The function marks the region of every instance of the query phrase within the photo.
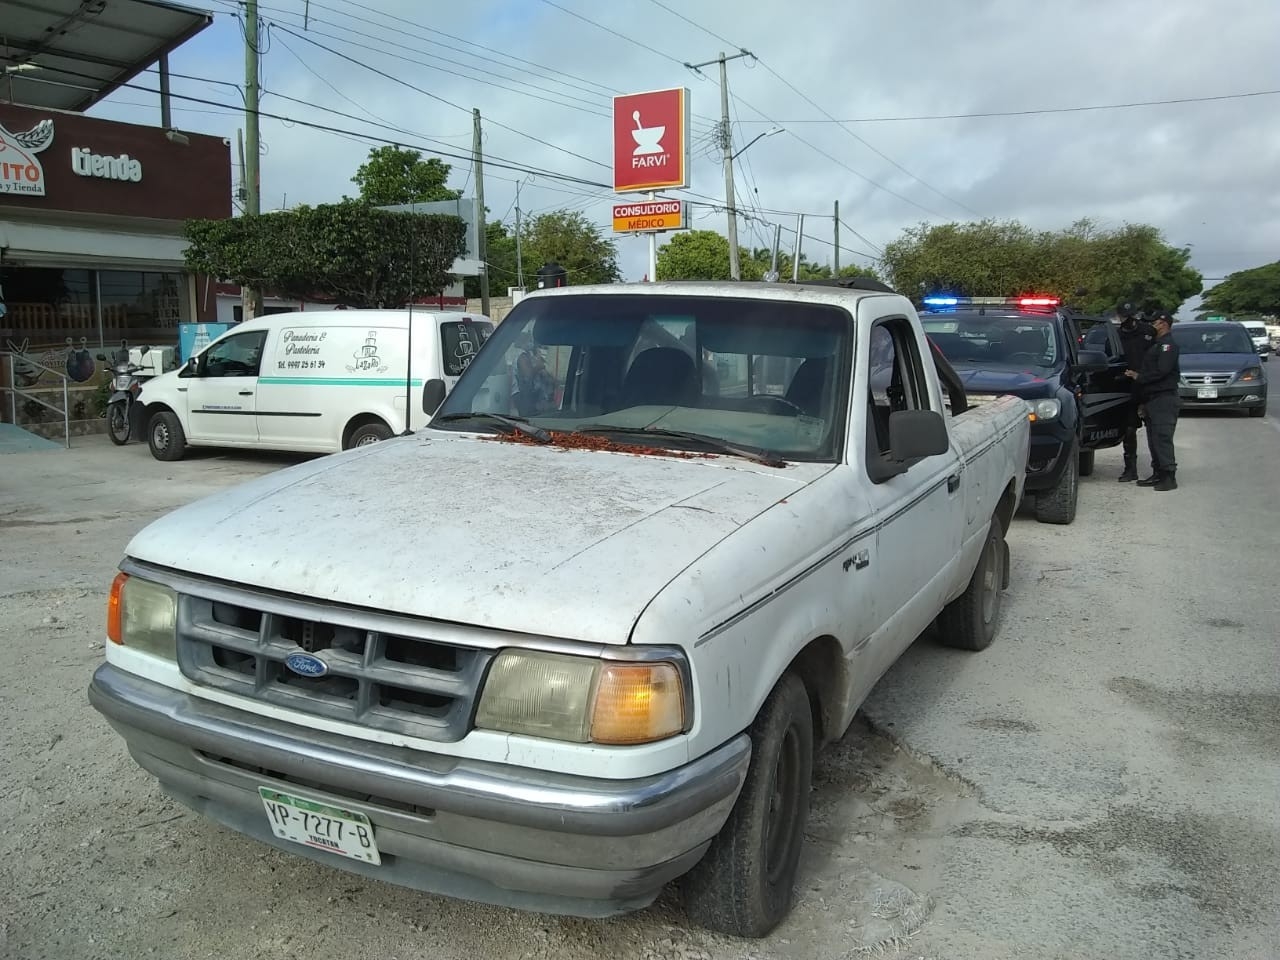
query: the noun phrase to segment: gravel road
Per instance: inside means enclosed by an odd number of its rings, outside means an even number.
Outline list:
[[[198,454],[177,464],[157,464],[139,444],[116,450],[99,438],[78,440],[74,450],[0,456],[0,618],[5,669],[0,676],[0,802],[9,824],[0,834],[0,956],[20,958],[253,958],[329,960],[656,958],[842,960],[870,953],[933,960],[1149,960],[1155,958],[1274,960],[1280,953],[1280,588],[1280,525],[1272,520],[1280,456],[1280,425],[1273,421],[1202,416],[1185,418],[1178,431],[1182,489],[1167,496],[1117,483],[1119,453],[1101,453],[1096,477],[1082,483],[1080,516],[1071,527],[1049,527],[1020,516],[1010,535],[1015,570],[999,638],[984,655],[960,654],[922,638],[883,679],[851,732],[820,759],[795,912],[769,940],[744,944],[690,929],[670,896],[642,914],[602,923],[530,915],[434,898],[342,874],[244,840],[165,799],[86,700],[85,686],[101,655],[105,591],[126,541],[144,523],[183,502],[295,461],[287,456]]]

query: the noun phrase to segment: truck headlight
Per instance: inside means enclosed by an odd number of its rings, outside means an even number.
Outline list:
[[[112,642],[171,660],[176,659],[176,594],[169,588],[157,583],[120,573],[113,582],[108,601],[107,636]]]
[[[1032,408],[1030,416],[1031,421],[1056,419],[1061,411],[1061,402],[1056,399],[1039,399],[1041,400],[1028,401]]]
[[[1256,382],[1262,379],[1262,372],[1261,367],[1255,366],[1244,370],[1237,378],[1237,382]]]
[[[476,727],[572,742],[618,745],[647,743],[673,736],[685,729],[684,692],[680,670],[671,662],[622,662],[533,651],[506,650],[497,657],[486,680],[476,716]]]

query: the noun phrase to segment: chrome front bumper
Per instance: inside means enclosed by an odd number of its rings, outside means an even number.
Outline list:
[[[200,699],[104,664],[96,671],[88,691],[90,701],[126,740],[131,754],[175,799],[231,828],[285,851],[387,882],[457,898],[551,913],[604,918],[651,904],[666,883],[686,872],[699,860],[736,802],[750,757],[750,741],[744,734],[685,767],[647,778],[621,781],[580,777],[485,762],[461,760],[319,732]],[[383,864],[375,866],[278,839],[270,829],[258,792],[261,785],[362,812],[372,821]]]

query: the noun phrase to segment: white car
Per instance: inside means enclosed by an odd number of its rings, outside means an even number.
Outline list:
[[[644,907],[678,877],[693,919],[734,935],[763,936],[789,912],[803,840],[815,749],[842,736],[874,683],[933,621],[947,644],[978,651],[993,641],[1010,566],[1005,534],[1023,495],[1031,409],[1011,396],[966,410],[958,378],[946,395],[912,303],[886,290],[773,285],[651,283],[539,291],[512,309],[423,432],[289,468],[181,508],[133,538],[110,596],[106,661],[96,672],[88,694],[170,796],[261,842],[366,876],[451,897],[598,918]],[[435,409],[443,384],[425,384],[423,406]]]
[[[493,324],[483,316],[426,309],[310,311],[267,315],[234,326],[174,371],[145,382],[140,397],[151,452],[158,460],[180,460],[187,446],[215,446],[329,453],[385,439],[426,422],[418,401],[424,381],[437,380],[451,387],[493,330]],[[413,370],[407,368],[411,339]]]
[[[1268,360],[1272,351],[1271,340],[1266,324],[1260,320],[1245,320],[1240,322],[1245,328],[1253,343],[1254,347],[1264,362]]]

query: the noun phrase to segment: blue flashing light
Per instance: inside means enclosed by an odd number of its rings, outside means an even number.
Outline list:
[[[956,306],[960,299],[956,297],[927,297],[923,299],[923,303],[928,306]]]

